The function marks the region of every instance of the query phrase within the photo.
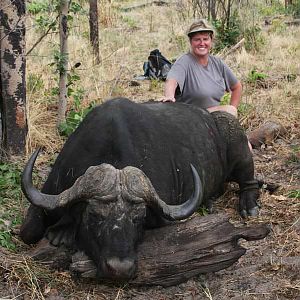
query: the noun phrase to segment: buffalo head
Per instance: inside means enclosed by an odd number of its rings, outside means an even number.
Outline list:
[[[60,245],[63,241],[71,238],[75,241],[75,245],[86,253],[95,263],[99,277],[115,279],[127,279],[133,277],[137,270],[136,254],[138,242],[141,241],[147,206],[156,214],[168,220],[180,220],[189,217],[198,207],[202,200],[202,188],[199,176],[195,168],[191,165],[195,189],[193,194],[187,201],[180,205],[168,205],[160,198],[148,178],[140,169],[129,166],[119,170],[108,164],[103,164],[89,167],[85,173],[77,179],[73,186],[58,195],[43,194],[32,185],[32,170],[39,151],[38,149],[31,157],[25,167],[22,177],[22,190],[32,205],[42,208],[47,212],[60,208],[66,211],[66,215],[72,215],[73,223],[68,223],[68,228],[62,232],[54,229],[61,228],[55,224],[52,231],[49,227],[47,238],[55,245]]]

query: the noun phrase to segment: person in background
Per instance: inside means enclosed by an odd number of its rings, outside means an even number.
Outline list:
[[[195,105],[202,108],[206,109],[210,112],[218,110],[226,111],[237,117],[237,108],[240,102],[242,90],[242,85],[228,66],[219,58],[210,54],[215,34],[214,29],[206,20],[200,19],[191,25],[187,32],[190,44],[190,51],[177,59],[168,73],[165,85],[164,97],[160,100],[164,102],[173,102],[177,101]],[[230,105],[220,105],[221,99],[227,91],[231,93]],[[179,94],[175,91],[179,89]]]

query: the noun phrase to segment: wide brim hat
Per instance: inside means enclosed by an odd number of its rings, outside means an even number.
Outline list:
[[[215,33],[215,31],[213,27],[208,24],[208,23],[203,20],[199,20],[201,21],[194,22],[190,27],[187,32],[188,37],[189,36],[194,33],[203,32],[208,32],[214,35]]]

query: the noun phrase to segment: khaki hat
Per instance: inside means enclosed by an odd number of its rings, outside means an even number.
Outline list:
[[[188,37],[189,36],[194,33],[201,32],[209,32],[213,34],[215,33],[215,31],[214,29],[206,20],[202,19],[192,23],[192,24],[189,28],[187,32]]]

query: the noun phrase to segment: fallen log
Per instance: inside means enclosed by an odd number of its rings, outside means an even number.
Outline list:
[[[143,243],[139,246],[138,253],[138,270],[136,278],[130,281],[130,284],[137,285],[160,285],[165,287],[178,284],[186,281],[191,278],[200,274],[218,271],[228,267],[237,261],[241,256],[245,254],[246,250],[238,244],[239,239],[243,238],[249,241],[262,239],[267,236],[270,231],[266,225],[236,227],[229,222],[229,217],[224,214],[218,214],[202,217],[197,215],[183,222],[175,223],[164,227],[146,231]],[[72,262],[69,269],[83,277],[96,277],[96,270],[92,261],[88,259],[81,251],[72,256]],[[55,247],[48,245],[49,257],[45,254],[45,241],[43,245],[39,247],[30,255],[35,259],[52,261],[53,265],[58,266],[55,262],[55,256],[59,257],[61,265],[63,254],[54,254]],[[65,254],[65,250],[56,249],[57,251]],[[66,260],[69,260],[66,255]]]
[[[238,43],[234,45],[224,53],[219,56],[223,59],[224,59],[231,54],[235,52],[239,49],[244,46],[245,42],[245,38],[242,38]]]
[[[168,6],[169,4],[168,2],[160,0],[155,0],[153,1],[136,5],[124,8],[119,9],[124,12],[128,12],[133,10],[147,7],[152,5],[161,6]]]
[[[270,144],[278,138],[284,136],[287,132],[283,125],[273,121],[267,121],[258,128],[254,130],[248,134],[248,139],[251,144],[253,148],[259,148],[261,145],[266,144]]]
[[[300,19],[298,18],[299,19],[295,19],[283,22],[288,26],[300,26]]]

